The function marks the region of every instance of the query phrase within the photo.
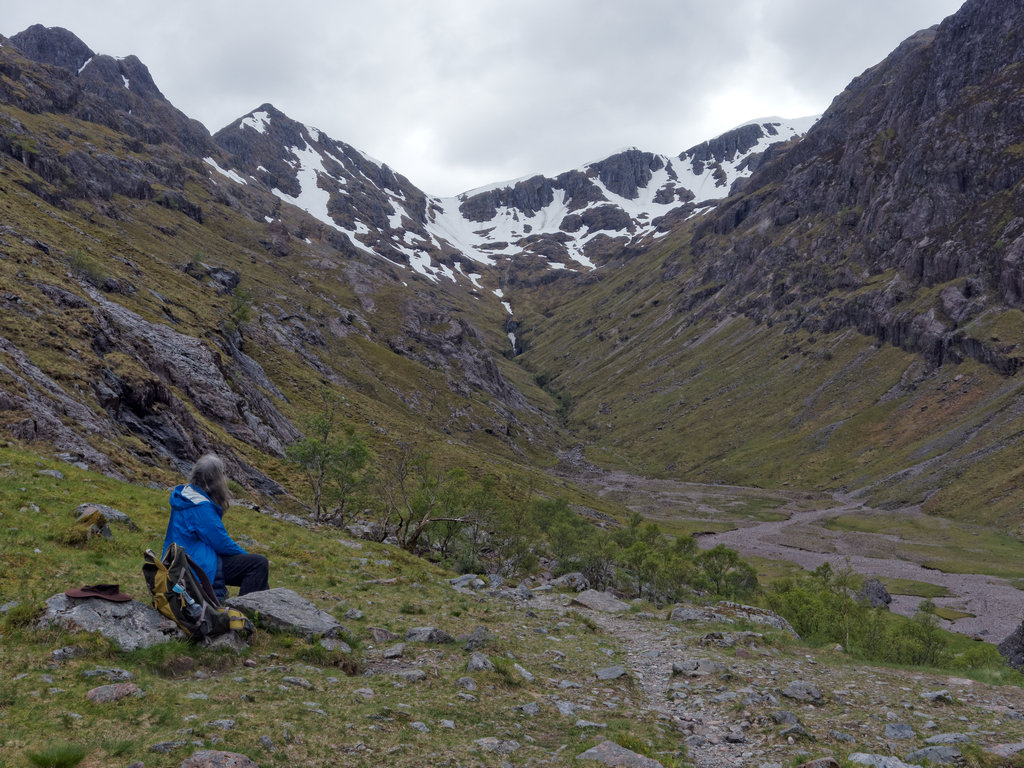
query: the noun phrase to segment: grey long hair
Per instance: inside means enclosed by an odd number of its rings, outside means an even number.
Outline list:
[[[220,457],[214,454],[206,454],[199,458],[193,467],[188,479],[188,484],[201,490],[216,504],[224,511],[228,505],[228,490],[224,464]]]

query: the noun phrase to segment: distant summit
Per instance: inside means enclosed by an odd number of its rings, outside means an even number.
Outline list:
[[[802,135],[813,120],[750,123],[671,158],[633,148],[551,178],[539,176],[487,186],[449,198],[431,197],[400,175],[351,146],[294,120],[267,103],[214,134],[214,140],[231,158],[228,169],[237,182],[262,184],[284,202],[296,205],[339,233],[351,248],[405,265],[429,279],[465,280],[476,286],[478,267],[510,262],[521,268],[591,270],[601,265],[620,249],[665,235],[675,221],[711,208],[758,165],[758,156],[770,146]]]

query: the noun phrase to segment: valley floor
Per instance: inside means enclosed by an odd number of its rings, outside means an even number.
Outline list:
[[[671,531],[673,527],[697,533],[699,545],[706,550],[722,543],[747,558],[756,557],[774,561],[787,561],[809,571],[827,562],[837,571],[848,567],[865,576],[874,576],[882,581],[907,580],[946,588],[948,596],[932,598],[936,606],[967,615],[953,620],[941,620],[944,628],[998,644],[1024,620],[1024,593],[1006,579],[984,573],[947,572],[932,564],[948,539],[948,527],[943,520],[926,516],[914,508],[883,512],[866,506],[850,496],[817,494],[793,490],[777,491],[646,478],[619,472],[592,472],[575,478],[604,496],[612,497]],[[911,617],[923,598],[890,589],[893,599],[890,610]],[[971,560],[989,566],[999,564],[1002,554],[986,552],[983,540],[962,545],[970,551]],[[827,527],[839,518],[870,522],[863,531]],[[950,546],[944,558],[952,563],[958,556]],[[977,531],[960,531],[962,538],[977,538]],[[958,570],[970,570],[971,562],[958,562]]]
[[[877,557],[860,554],[863,534],[852,535],[828,530],[816,524],[831,517],[867,511],[861,504],[847,500],[837,507],[794,513],[788,520],[757,523],[700,538],[700,546],[706,549],[722,543],[743,555],[790,561],[809,571],[827,562],[835,569],[849,567],[861,574],[885,579],[902,579],[934,584],[949,589],[950,596],[933,598],[934,604],[971,614],[953,621],[942,620],[943,628],[998,643],[1012,633],[1024,618],[1024,593],[1004,579],[982,574],[945,573],[913,561],[902,551],[899,539],[892,540],[893,556]],[[905,616],[913,615],[922,598],[911,595],[894,594],[890,610]]]

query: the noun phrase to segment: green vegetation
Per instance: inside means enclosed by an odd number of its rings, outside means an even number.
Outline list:
[[[58,744],[47,748],[39,752],[29,752],[28,757],[31,764],[40,768],[71,768],[79,764],[86,756],[86,750],[79,745],[71,744]]]
[[[352,766],[377,766],[385,753],[389,765],[406,768],[421,766],[424,746],[471,763],[474,740],[494,736],[520,739],[523,759],[547,759],[566,744],[573,756],[596,743],[594,734],[566,727],[555,718],[539,718],[527,742],[515,731],[504,731],[492,716],[543,694],[549,676],[586,679],[599,664],[607,664],[607,639],[570,614],[559,624],[513,603],[462,597],[446,582],[453,574],[396,547],[351,541],[330,524],[304,528],[239,505],[228,510],[229,528],[250,550],[270,557],[272,585],[289,587],[339,617],[353,607],[365,614],[361,619],[343,619],[352,654],[326,650],[317,641],[261,630],[242,654],[172,642],[125,654],[101,636],[35,628],[43,600],[76,584],[115,583],[138,600],[147,600],[140,553],[161,543],[167,515],[167,491],[127,483],[0,444],[0,546],[5,554],[0,590],[4,600],[20,603],[4,614],[0,660],[0,763],[7,765],[125,765],[140,760],[156,768],[177,767],[198,740],[210,747],[246,754],[263,766],[320,765],[336,762],[341,751]],[[399,667],[428,669],[428,680],[400,687],[376,651],[366,627],[378,627],[402,636],[409,628],[429,623],[458,636],[484,626],[491,638],[483,648],[498,671],[478,674],[479,700],[456,699],[455,680],[465,674],[466,653],[460,644],[409,648]],[[59,537],[83,502],[109,504],[129,514],[138,530],[113,523],[114,540],[95,538],[69,545]],[[85,693],[109,680],[84,675],[86,671],[113,667],[130,671],[146,696],[103,705],[89,703]],[[660,752],[675,752],[678,740],[659,725],[654,715],[630,706],[618,725]],[[187,746],[164,754],[151,751],[152,745],[180,741],[188,728]],[[558,661],[548,653],[555,636],[573,653]],[[73,645],[75,655],[53,666],[51,652]],[[345,729],[326,728],[322,711],[344,719]],[[412,719],[430,723],[432,733],[423,736],[408,728]],[[530,684],[515,670],[508,655],[539,678]],[[626,683],[607,683],[622,702],[631,694]],[[300,689],[284,681],[291,676],[308,679],[315,690]],[[224,731],[212,723],[226,718],[238,721],[238,727]],[[436,724],[450,718],[459,723],[456,734]],[[259,741],[265,735],[275,747],[272,753]],[[64,478],[42,472],[59,469]],[[372,698],[356,691],[374,689]]]
[[[341,525],[348,519],[353,500],[359,491],[368,486],[371,479],[367,466],[370,460],[370,453],[364,441],[352,426],[341,422],[340,410],[346,402],[329,391],[321,393],[323,411],[307,419],[305,425],[305,436],[289,445],[286,453],[288,460],[300,468],[308,484],[310,502],[314,512],[314,520],[318,522],[329,519]]]
[[[897,616],[884,609],[874,609],[854,598],[854,591],[860,577],[848,570],[836,572],[826,563],[813,572],[776,581],[765,591],[765,604],[788,619],[804,641],[819,646],[837,642],[854,658],[875,662],[949,669],[987,679],[1024,679],[1008,667],[994,646],[977,644],[963,637],[943,631],[938,625],[940,610],[929,600],[923,600],[912,620]]]
[[[948,573],[979,573],[1008,578],[1024,578],[1024,543],[1015,537],[992,529],[931,516],[874,514],[853,516],[847,515],[830,518],[824,525],[831,530],[870,533],[883,533],[901,538],[900,549],[904,556],[918,561],[926,566]]]

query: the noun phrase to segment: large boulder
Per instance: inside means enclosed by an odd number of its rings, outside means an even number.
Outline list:
[[[798,639],[798,634],[789,622],[782,616],[770,610],[754,606],[746,605],[729,601],[719,601],[714,608],[715,612],[735,621],[743,621],[764,626],[783,631]]]
[[[1024,670],[1024,621],[1018,627],[997,646],[1000,653],[1013,668],[1020,670]]]
[[[185,635],[179,630],[176,624],[151,607],[136,601],[114,602],[98,598],[71,598],[61,592],[46,600],[46,610],[38,622],[39,628],[43,629],[56,627],[69,632],[98,632],[116,643],[122,651],[131,651],[148,647],[174,639],[184,639]]]
[[[323,637],[336,637],[344,631],[342,625],[335,618],[292,590],[285,588],[275,588],[267,590],[229,598],[225,601],[227,606],[241,611],[251,618],[258,627],[293,633],[308,637],[319,635]]]
[[[883,584],[876,578],[869,578],[864,581],[862,586],[857,595],[857,599],[861,602],[873,608],[879,608],[887,606],[892,602],[892,597]]]

